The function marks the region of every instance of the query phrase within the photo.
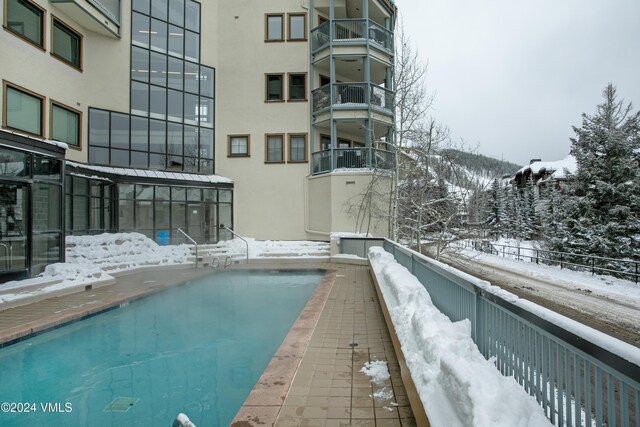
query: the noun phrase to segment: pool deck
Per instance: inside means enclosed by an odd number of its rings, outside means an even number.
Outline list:
[[[306,306],[233,421],[232,427],[266,426],[416,426],[415,421],[400,374],[400,370],[368,266],[324,261],[274,260],[268,263],[252,264],[249,268],[286,269],[322,269],[327,272],[316,292]],[[209,269],[179,269],[175,270],[156,270],[119,276],[116,284],[60,297],[56,297],[23,306],[0,311],[0,345],[75,320],[197,277],[210,273]],[[391,378],[376,385],[360,371],[366,361],[387,360]]]

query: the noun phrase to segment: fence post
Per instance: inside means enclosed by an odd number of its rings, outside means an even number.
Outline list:
[[[592,276],[595,275],[595,258],[592,258],[591,261],[592,261],[591,263],[592,265],[591,264],[592,270]]]
[[[563,266],[563,254],[561,251],[560,256],[560,267],[562,270]]]
[[[536,264],[539,264],[539,251],[540,250],[536,249]]]

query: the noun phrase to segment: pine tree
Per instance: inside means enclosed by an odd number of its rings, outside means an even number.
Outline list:
[[[597,107],[597,113],[592,116],[583,114],[582,128],[574,128],[577,137],[572,139],[571,153],[575,156],[579,169],[570,179],[566,201],[565,218],[552,243],[554,249],[562,249],[577,253],[619,258],[640,258],[640,112],[631,113],[632,105],[623,105],[623,101],[616,101],[616,88],[610,83],[603,92],[604,102]]]

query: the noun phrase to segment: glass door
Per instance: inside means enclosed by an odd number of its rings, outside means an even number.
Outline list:
[[[23,270],[27,268],[27,187],[19,184],[12,184],[0,183],[0,273],[6,272]]]

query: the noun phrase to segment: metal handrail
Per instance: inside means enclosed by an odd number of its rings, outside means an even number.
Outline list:
[[[246,246],[246,259],[247,265],[249,262],[249,246],[248,241],[228,227],[224,226],[224,224],[220,224],[220,229],[224,229],[230,232],[244,242]]]
[[[177,231],[179,231],[181,233],[190,241],[195,245],[195,252],[196,264],[196,268],[198,268],[198,245],[196,241],[192,238],[185,232],[180,228],[178,228]]]

